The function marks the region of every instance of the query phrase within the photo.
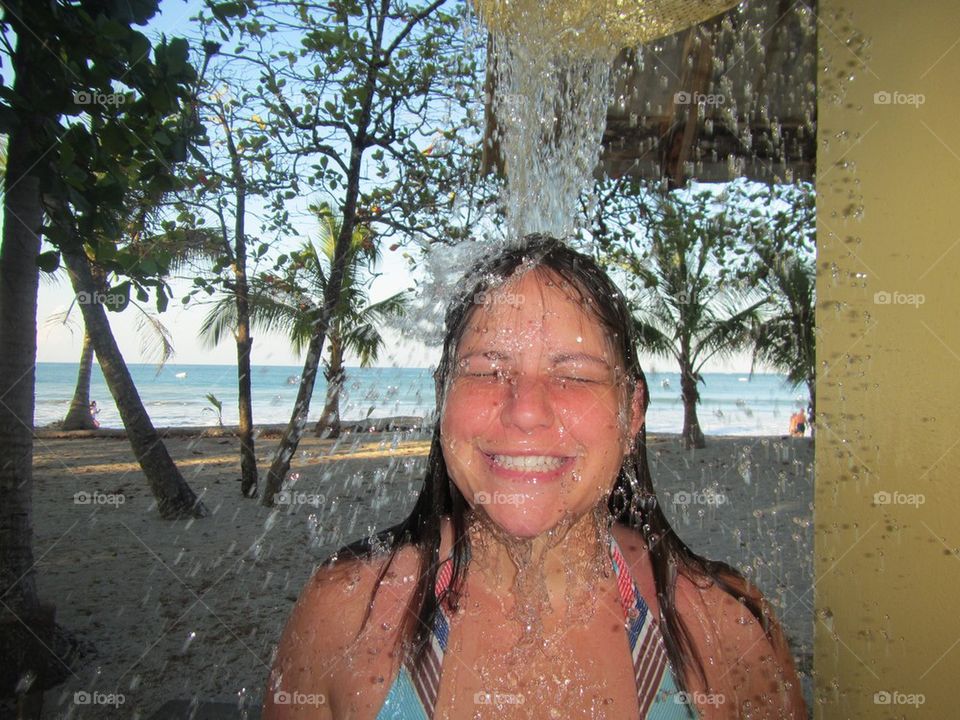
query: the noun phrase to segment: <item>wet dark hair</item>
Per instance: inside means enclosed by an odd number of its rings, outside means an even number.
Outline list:
[[[441,602],[457,606],[471,553],[466,518],[470,506],[448,474],[441,447],[440,424],[447,383],[456,366],[457,346],[477,305],[477,298],[498,288],[526,268],[546,270],[570,284],[605,329],[621,361],[630,398],[638,385],[644,388],[644,411],[649,403],[646,379],[637,358],[637,329],[624,296],[595,260],[546,235],[530,235],[517,245],[477,264],[465,277],[465,283],[446,313],[443,353],[435,373],[437,413],[423,487],[409,516],[397,525],[345,548],[336,554],[368,559],[380,549],[387,548],[390,555],[378,574],[362,625],[370,618],[377,590],[401,547],[414,546],[419,552],[420,574],[399,634],[408,659],[417,664],[426,650],[435,615]],[[741,574],[725,562],[707,560],[695,553],[674,533],[657,500],[647,460],[646,428],[644,423],[623,463],[607,503],[612,519],[642,533],[648,547],[660,613],[660,627],[668,657],[680,691],[687,691],[686,672],[691,667],[705,683],[703,664],[692,643],[689,629],[679,615],[676,603],[676,585],[679,572],[703,587],[713,582],[746,606],[771,637],[771,625],[756,594],[744,591],[749,585]],[[435,596],[435,580],[439,569],[442,517],[449,516],[453,530],[452,579],[442,597]]]

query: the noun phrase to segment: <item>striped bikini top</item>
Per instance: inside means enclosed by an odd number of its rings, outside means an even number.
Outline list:
[[[679,690],[668,662],[661,632],[630,573],[619,547],[611,534],[609,546],[621,603],[628,621],[625,625],[632,657],[641,719],[656,720],[688,720],[697,718],[697,713]],[[376,720],[432,720],[436,706],[444,654],[449,639],[450,618],[442,602],[435,616],[432,633],[422,662],[416,665],[404,662],[378,715]],[[447,559],[438,571],[435,590],[438,598],[449,584],[452,576],[452,561]]]

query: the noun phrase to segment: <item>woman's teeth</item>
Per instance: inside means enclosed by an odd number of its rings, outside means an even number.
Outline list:
[[[507,469],[522,471],[549,471],[556,470],[565,463],[567,458],[551,456],[523,456],[493,455],[493,460],[496,464]]]

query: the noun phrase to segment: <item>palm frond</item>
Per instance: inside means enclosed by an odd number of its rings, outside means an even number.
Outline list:
[[[176,352],[172,343],[172,335],[168,328],[152,313],[146,310],[134,301],[133,305],[140,311],[136,321],[138,333],[140,334],[140,350],[143,357],[151,362],[157,362],[157,374]]]
[[[229,295],[222,295],[210,309],[201,323],[199,330],[200,339],[205,347],[212,348],[220,344],[227,335],[232,334],[237,324],[237,313],[236,304],[233,297]]]

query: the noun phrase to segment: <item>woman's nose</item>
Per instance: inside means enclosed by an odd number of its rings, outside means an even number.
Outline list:
[[[539,378],[525,377],[521,375],[513,377],[509,382],[501,418],[503,423],[528,432],[538,428],[551,426],[555,420],[547,381]]]

